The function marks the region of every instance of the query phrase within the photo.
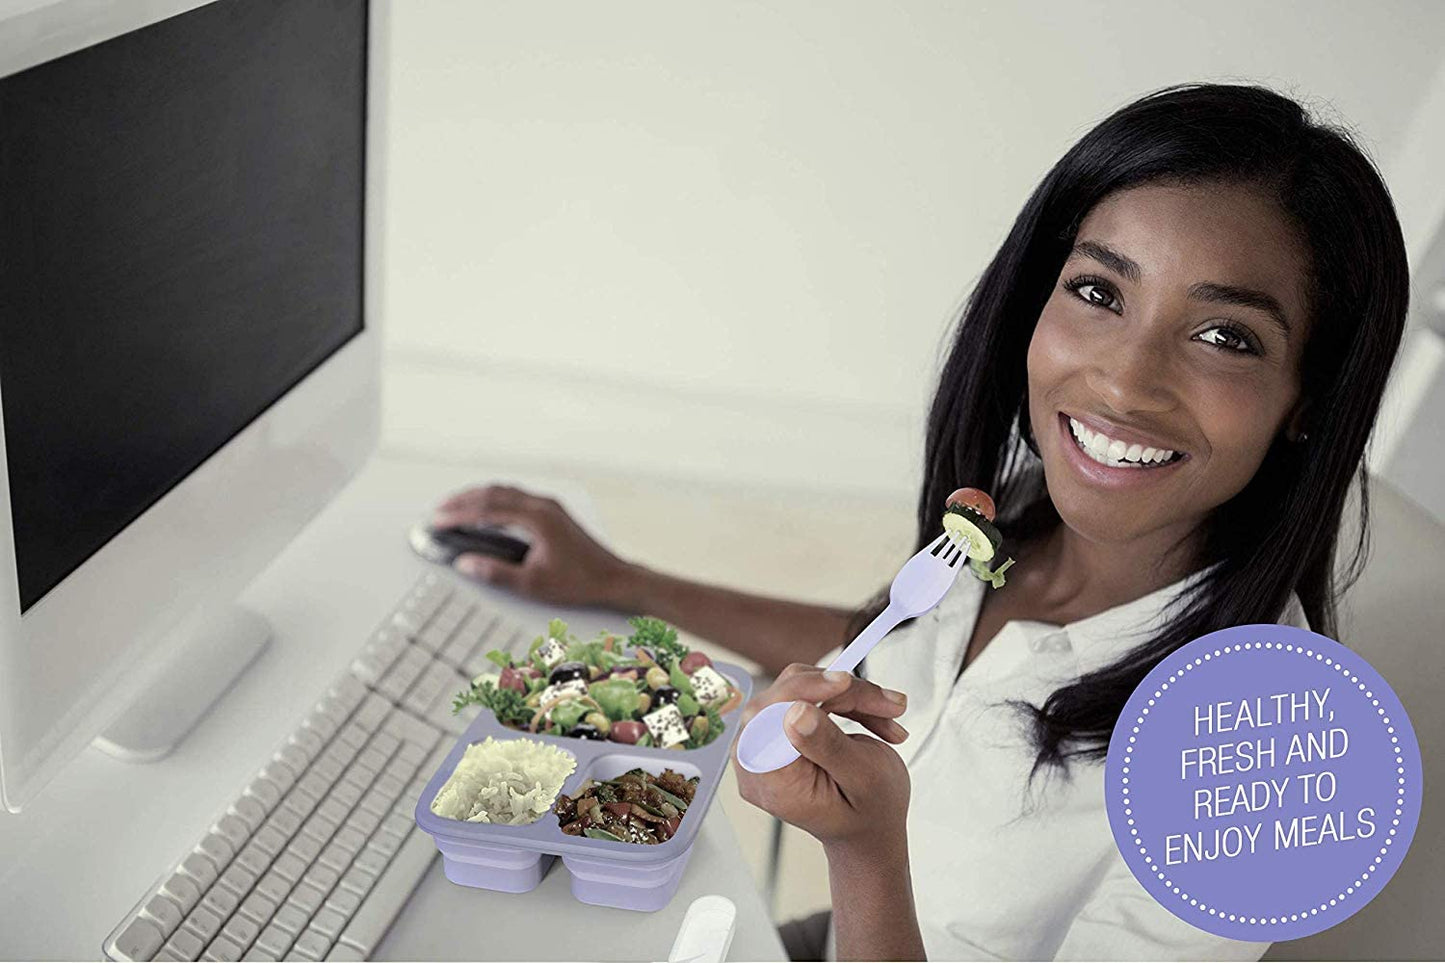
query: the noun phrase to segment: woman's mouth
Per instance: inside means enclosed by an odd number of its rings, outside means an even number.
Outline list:
[[[1127,471],[1154,471],[1182,461],[1188,454],[1165,447],[1161,442],[1146,444],[1146,440],[1129,440],[1112,437],[1060,412],[1059,416],[1069,437],[1078,453],[1106,468],[1122,468]]]

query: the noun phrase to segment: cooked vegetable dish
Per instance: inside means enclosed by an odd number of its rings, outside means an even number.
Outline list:
[[[707,745],[723,732],[722,716],[740,704],[743,694],[713,667],[708,656],[679,642],[676,629],[657,618],[640,617],[630,620],[635,632],[625,639],[606,632],[593,641],[583,642],[571,635],[564,620],[552,619],[545,635],[537,636],[522,659],[497,649],[486,655],[500,670],[475,677],[469,691],[458,694],[453,704],[454,713],[473,703],[491,708],[501,724],[530,732],[664,748],[691,749]]]
[[[555,807],[562,832],[569,835],[641,844],[660,844],[673,837],[695,794],[698,781],[696,777],[689,779],[669,768],[658,777],[640,768],[635,768],[615,778],[598,782],[590,779],[584,781],[575,797],[559,795]]]

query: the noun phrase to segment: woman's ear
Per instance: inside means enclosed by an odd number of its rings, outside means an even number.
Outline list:
[[[1285,431],[1286,440],[1296,443],[1306,442],[1308,438],[1306,413],[1310,405],[1311,399],[1302,398],[1296,404],[1288,420]]]

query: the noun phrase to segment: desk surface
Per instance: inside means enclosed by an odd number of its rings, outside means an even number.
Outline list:
[[[124,764],[91,748],[75,759],[23,814],[0,813],[0,957],[7,959],[97,959],[103,939],[153,882],[172,866],[234,797],[427,566],[406,548],[405,530],[445,493],[486,478],[477,468],[375,459],[242,594],[239,601],[269,618],[274,631],[273,642],[172,755],[151,765]],[[731,959],[780,960],[787,959],[723,811],[715,804],[708,813],[678,894],[667,908],[651,915],[584,905],[571,898],[565,873],[556,865],[533,893],[510,895],[458,886],[447,881],[436,859],[378,949],[378,959],[665,960],[689,902],[710,892],[728,896],[739,908]],[[544,479],[511,479],[555,493],[585,519],[592,513],[584,491]],[[529,622],[561,613],[478,587],[492,603]],[[617,616],[575,610],[564,615],[583,632],[618,623]]]

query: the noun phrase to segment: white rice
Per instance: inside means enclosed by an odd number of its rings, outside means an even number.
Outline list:
[[[518,825],[534,822],[549,810],[567,778],[576,769],[576,760],[572,755],[554,746],[527,739],[496,740],[489,736],[485,741],[468,746],[452,775],[442,787],[431,804],[431,810],[442,817],[473,822]]]

